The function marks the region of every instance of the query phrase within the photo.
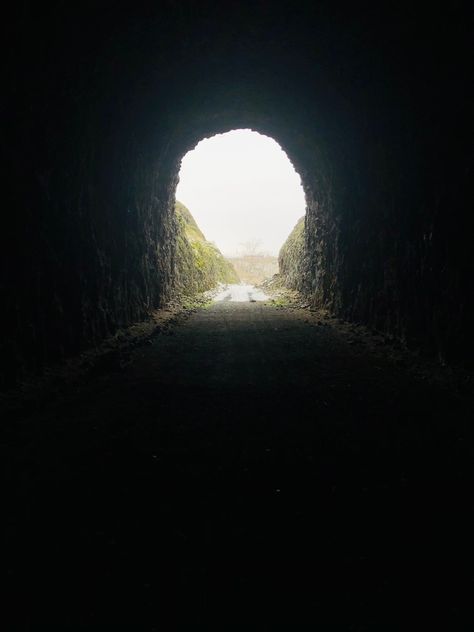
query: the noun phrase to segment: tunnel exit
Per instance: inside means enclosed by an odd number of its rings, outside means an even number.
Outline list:
[[[240,283],[249,286],[258,285],[278,272],[278,255],[296,223],[305,214],[305,198],[300,178],[285,152],[274,139],[248,129],[237,129],[200,141],[196,147],[185,155],[182,161],[176,197],[189,211],[205,238],[218,249],[234,269]],[[231,290],[232,300],[239,300],[247,293],[244,287]],[[252,290],[252,295],[261,296],[256,290]]]

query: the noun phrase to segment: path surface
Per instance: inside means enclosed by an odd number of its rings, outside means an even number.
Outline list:
[[[174,624],[185,622],[187,629],[302,629],[303,624],[320,623],[353,630],[356,623],[374,624],[374,629],[401,629],[411,607],[423,613],[435,603],[441,619],[458,621],[469,596],[470,571],[466,545],[471,539],[471,462],[470,417],[464,401],[414,379],[388,361],[301,310],[280,309],[261,303],[222,301],[192,315],[189,319],[136,350],[125,368],[97,374],[74,395],[21,421],[12,433],[8,470],[11,507],[7,515],[8,579],[14,595],[22,594],[23,608],[17,611],[17,629],[109,629],[176,629],[162,623],[171,611]],[[45,626],[27,628],[26,621]]]
[[[261,290],[252,285],[244,284],[228,284],[220,291],[219,291],[214,300],[217,302],[248,302],[265,301],[270,298],[270,297]]]

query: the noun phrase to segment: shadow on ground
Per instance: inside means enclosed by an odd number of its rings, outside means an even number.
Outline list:
[[[263,304],[222,302],[197,311],[189,319],[152,337],[147,344],[132,351],[126,366],[103,368],[62,399],[15,419],[6,454],[8,483],[5,566],[13,603],[21,604],[15,612],[16,629],[166,629],[186,625],[185,629],[298,629],[321,622],[329,629],[406,629],[405,623],[433,615],[455,624],[467,621],[471,574],[467,558],[471,536],[472,475],[471,400],[414,377],[406,370],[305,311],[284,309]]]

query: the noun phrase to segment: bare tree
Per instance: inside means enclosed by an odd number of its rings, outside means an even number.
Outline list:
[[[256,239],[240,243],[240,256],[262,256],[261,247],[261,241]]]

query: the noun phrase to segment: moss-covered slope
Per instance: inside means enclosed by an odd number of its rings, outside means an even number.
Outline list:
[[[280,272],[283,283],[289,288],[301,291],[305,290],[305,284],[307,264],[305,241],[305,217],[301,217],[298,221],[294,228],[280,250],[278,259]]]
[[[226,283],[238,283],[239,279],[231,263],[226,260],[216,246],[206,240],[189,210],[181,203],[177,201],[175,206],[177,226],[177,241],[175,265],[175,280],[177,290],[186,294],[192,294],[209,290],[215,287],[219,282]]]

